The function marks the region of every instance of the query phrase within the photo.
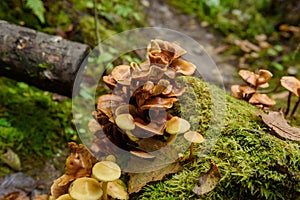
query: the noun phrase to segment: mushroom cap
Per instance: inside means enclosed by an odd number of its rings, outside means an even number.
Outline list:
[[[101,186],[99,182],[93,178],[85,177],[84,177],[76,179],[70,186],[69,189],[69,195],[73,198],[71,199],[80,200],[84,200],[82,199],[89,200],[96,200],[100,199],[103,194],[103,192]]]
[[[130,151],[130,153],[138,157],[143,158],[149,158],[147,159],[155,158],[155,156],[150,154],[146,152],[140,151]]]
[[[131,130],[135,129],[135,125],[133,117],[132,118],[131,114],[125,113],[126,114],[121,114],[116,116],[115,121],[118,127],[124,130]]]
[[[131,83],[131,79],[130,66],[128,65],[119,65],[114,68],[113,69],[111,73],[112,78],[118,83],[122,85],[130,85]]]
[[[107,185],[107,194],[114,199],[121,199],[125,200],[129,199],[129,195],[127,191],[126,185],[122,180],[118,179],[118,180],[111,182],[110,181]]]
[[[111,75],[106,75],[108,76],[103,76],[103,80],[106,85],[111,89],[112,89],[117,86],[117,82],[115,80]]]
[[[166,132],[170,134],[178,134],[183,133],[189,130],[190,128],[190,124],[187,120],[180,118],[176,116],[175,116],[166,122]]]
[[[120,105],[123,104],[123,98],[119,96],[111,94],[106,94],[99,97],[97,103],[97,109],[106,115],[110,118],[112,117],[113,111],[116,108]]]
[[[195,131],[189,131],[184,134],[184,138],[190,142],[195,143],[202,143],[204,140],[203,136],[199,133]]]
[[[156,109],[168,109],[172,107],[174,102],[178,101],[178,99],[176,98],[167,98],[157,97],[153,97],[155,98],[147,99],[145,102],[140,108],[141,110],[152,109],[158,108]]]
[[[73,199],[69,194],[65,194],[60,196],[55,200],[73,200]]]
[[[252,85],[256,85],[257,75],[255,73],[248,70],[241,70],[240,69],[239,74],[245,82],[250,83]]]
[[[163,135],[164,124],[161,125],[157,124],[156,123],[151,121],[149,124],[144,124],[144,122],[138,122],[141,121],[136,119],[135,123],[136,127],[137,128],[133,131],[132,132],[135,136],[143,138],[148,137],[150,137],[154,135]]]
[[[196,68],[196,66],[194,64],[183,59],[177,58],[179,59],[174,60],[171,65],[174,70],[175,68],[175,71],[183,75],[187,75],[187,76],[191,75],[195,72]]]
[[[273,75],[270,71],[263,69],[261,69],[260,71],[259,69],[258,76],[256,83],[259,85],[261,85],[267,83],[269,80]]]
[[[255,93],[255,95],[254,93],[250,99],[249,98],[249,103],[254,104],[262,104],[266,106],[272,106],[276,104],[276,102],[270,98],[265,94],[261,94]]]
[[[96,178],[97,180],[106,182],[113,181],[114,181],[120,178],[121,174],[121,170],[119,166],[115,162],[107,161],[100,161],[102,162],[98,162],[93,166],[92,171],[92,176]]]
[[[296,78],[292,76],[283,76],[280,81],[282,86],[286,88],[288,90],[293,93],[298,97],[300,97],[300,81]]]

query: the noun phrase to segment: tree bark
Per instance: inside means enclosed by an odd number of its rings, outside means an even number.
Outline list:
[[[20,81],[26,82],[39,88],[71,97],[72,95],[73,84],[78,70],[85,57],[89,53],[89,48],[87,45],[66,40],[58,36],[53,36],[27,28],[8,23],[5,21],[0,20],[0,76],[5,76]]]

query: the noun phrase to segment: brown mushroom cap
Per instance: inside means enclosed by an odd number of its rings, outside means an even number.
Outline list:
[[[97,103],[97,109],[106,115],[110,118],[112,117],[113,111],[116,108],[123,103],[123,98],[119,96],[111,94],[106,94],[99,97]]]
[[[121,114],[116,117],[115,120],[116,123],[118,127],[124,130],[131,130],[135,129],[135,125],[133,117],[129,114],[125,113],[126,114]]]
[[[111,75],[106,75],[108,76],[103,76],[103,80],[107,86],[111,89],[112,89],[117,86],[117,82],[115,80]]]
[[[195,131],[189,131],[184,134],[184,138],[190,142],[195,143],[202,143],[204,140],[203,136],[199,133]]]
[[[275,105],[276,103],[275,101],[270,98],[265,94],[261,94],[255,93],[255,95],[254,93],[250,99],[249,98],[249,103],[254,104],[262,104],[269,107]]]
[[[180,118],[176,116],[175,116],[166,122],[166,132],[170,134],[178,134],[183,133],[189,130],[190,128],[190,123],[184,119]]]
[[[144,124],[137,121],[135,121],[136,129],[132,131],[133,134],[138,137],[150,137],[154,135],[163,135],[164,124],[160,125],[159,125],[154,122],[148,123],[150,124]]]
[[[266,84],[273,75],[270,71],[262,69],[260,71],[259,69],[258,76],[256,83],[262,87],[262,84]]]
[[[130,85],[131,81],[130,66],[128,65],[121,65],[117,66],[112,70],[111,75],[116,82],[122,85]]]
[[[245,82],[250,83],[252,85],[256,85],[256,83],[257,75],[255,73],[248,70],[241,70],[240,69],[239,74]]]
[[[138,157],[143,158],[150,159],[155,158],[155,156],[150,154],[146,152],[140,151],[130,151],[130,153]]]
[[[120,178],[121,174],[121,170],[119,166],[114,162],[108,161],[100,161],[102,162],[98,162],[93,166],[92,171],[92,176],[96,178],[97,180],[106,182],[113,181],[114,181]]]
[[[73,200],[73,199],[69,194],[65,194],[60,196],[55,200]]]
[[[300,81],[296,78],[292,76],[283,76],[280,81],[282,86],[286,88],[288,90],[293,93],[298,97],[300,97]]]
[[[187,76],[191,75],[195,72],[196,68],[196,66],[194,64],[183,59],[179,59],[181,58],[174,60],[171,65],[172,68],[176,70],[175,71],[183,75],[187,75]]]
[[[172,107],[174,102],[178,101],[178,99],[176,98],[167,98],[157,97],[153,97],[155,98],[147,99],[145,102],[140,108],[141,110],[152,109],[156,109],[154,108],[161,109],[168,109]]]
[[[73,198],[71,199],[80,200],[84,200],[82,199],[89,200],[96,200],[100,199],[103,194],[103,192],[100,183],[96,180],[94,178],[82,177],[83,178],[79,178],[74,181],[69,188],[69,195]]]
[[[246,85],[232,85],[231,87],[232,95],[233,97],[238,98],[242,98],[246,96],[247,95],[252,94],[256,92],[256,89],[254,87]]]

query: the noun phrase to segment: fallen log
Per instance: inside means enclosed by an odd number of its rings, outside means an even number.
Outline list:
[[[73,84],[78,70],[85,57],[89,51],[89,46],[79,43],[70,41],[63,39],[59,36],[54,36],[39,32],[35,30],[19,26],[0,20],[0,76],[5,76],[15,80],[25,82],[35,86],[41,89],[57,93],[71,97],[72,95]]]

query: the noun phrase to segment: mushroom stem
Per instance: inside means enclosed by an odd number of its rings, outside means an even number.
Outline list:
[[[173,144],[175,141],[177,137],[177,134],[170,134],[170,135],[166,142],[168,144]]]
[[[294,107],[292,111],[290,116],[292,117],[295,113],[297,109],[299,104],[300,104],[300,96]]]
[[[193,159],[193,155],[194,143],[192,142],[190,146],[190,149],[189,160],[192,160]]]
[[[285,115],[288,115],[290,108],[290,104],[292,92],[289,91],[288,99],[287,104],[287,108],[285,112]]]
[[[103,194],[102,198],[103,200],[107,200],[107,188],[108,182],[103,182],[102,185]]]

